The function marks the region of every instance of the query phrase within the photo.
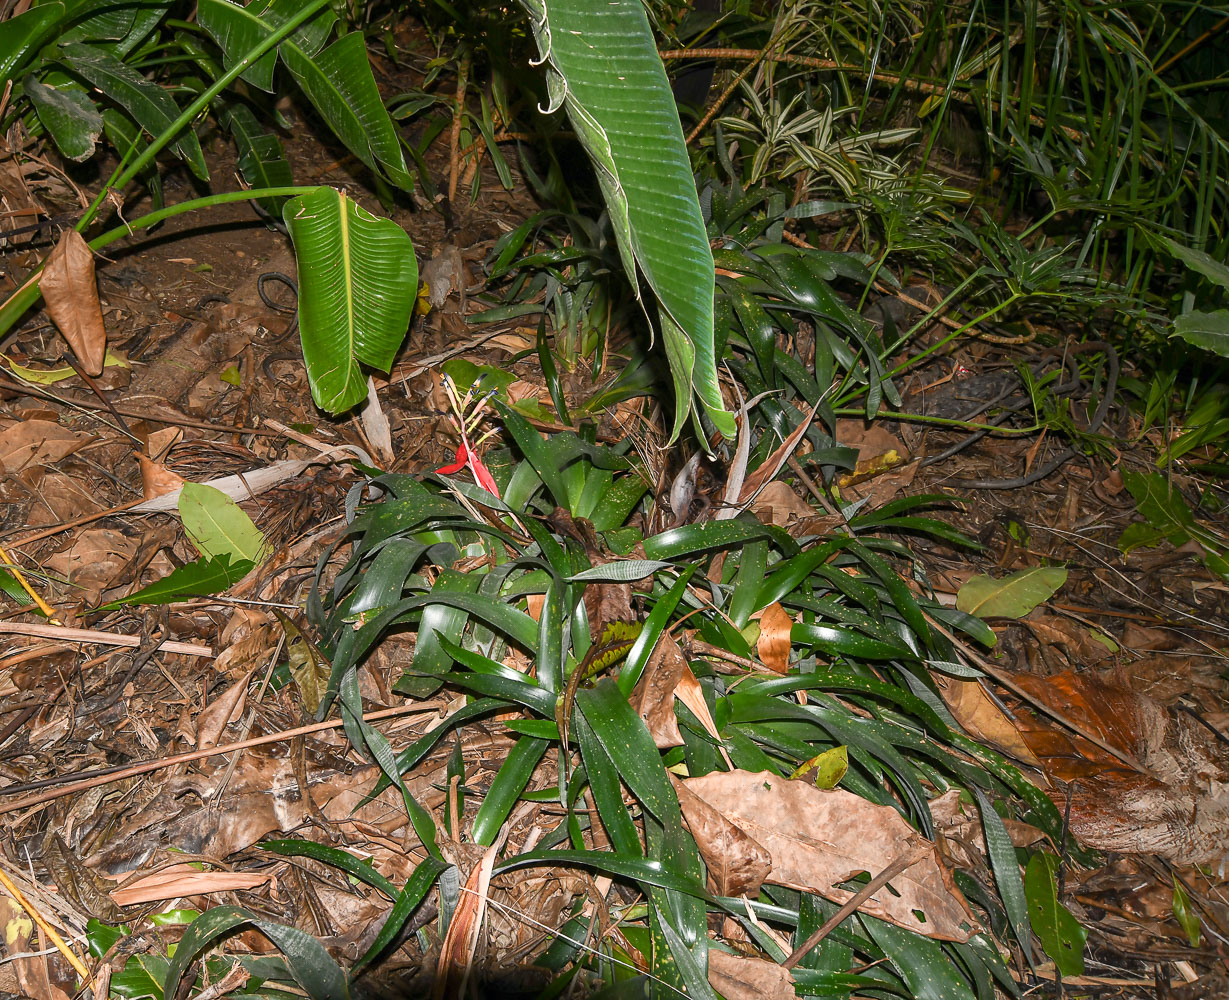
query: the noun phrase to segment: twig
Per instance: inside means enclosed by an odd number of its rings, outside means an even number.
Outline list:
[[[789,970],[794,968],[807,954],[874,893],[884,886],[892,879],[923,859],[933,849],[929,843],[924,842],[915,846],[914,850],[903,855],[882,871],[862,888],[791,954],[783,964],[783,968]]]
[[[449,147],[450,151],[448,200],[450,207],[455,199],[459,176],[460,160],[460,137],[465,111],[465,94],[469,76],[470,60],[467,52],[460,59],[458,64],[453,119],[451,126]]]
[[[774,42],[770,41],[736,76],[719,96],[687,136],[685,142],[689,146],[707,126],[725,104],[736,89],[764,59]]]
[[[329,720],[233,743],[215,746],[142,763],[119,769],[106,769],[106,773],[97,774],[48,792],[42,792],[0,805],[0,814],[12,812],[96,787],[166,768],[254,747],[289,740],[295,737],[343,727],[343,720]],[[416,713],[431,713],[446,705],[443,700],[410,704],[365,714],[361,718],[367,722]],[[6,789],[0,788],[1,795]]]
[[[100,631],[34,623],[16,622],[0,622],[0,633],[17,634],[87,643],[136,648],[141,646],[141,637]],[[198,644],[164,640],[155,650],[160,651],[210,657],[215,655],[211,647]]]

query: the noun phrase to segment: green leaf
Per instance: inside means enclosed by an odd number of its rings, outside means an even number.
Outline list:
[[[267,921],[240,907],[220,906],[205,912],[187,927],[170,963],[163,986],[165,996],[175,996],[184,973],[198,953],[215,940],[244,924],[252,924],[279,947],[294,978],[313,1000],[351,1000],[345,973],[317,940],[301,930]]]
[[[407,333],[418,275],[411,240],[402,228],[390,220],[376,218],[339,191],[325,187],[287,202],[283,215],[294,245],[299,271],[299,313],[304,356],[314,402],[330,413],[340,413],[366,400],[367,388],[360,362],[387,372]]]
[[[1179,262],[1221,288],[1229,290],[1229,266],[1213,258],[1205,252],[1180,245],[1168,237],[1158,234],[1159,241]]]
[[[1201,939],[1201,923],[1198,915],[1191,906],[1189,896],[1176,874],[1171,874],[1174,889],[1173,894],[1172,909],[1175,918],[1185,933],[1192,948],[1199,948]]]
[[[168,92],[101,48],[83,43],[71,43],[60,46],[61,62],[74,73],[82,77],[126,110],[137,123],[151,135],[157,136],[167,131],[180,115],[180,109]],[[194,131],[189,128],[181,131],[171,147],[198,178],[207,182],[209,175],[200,144]]]
[[[1013,931],[1025,957],[1031,964],[1032,938],[1029,922],[1027,900],[1013,843],[1002,819],[987,796],[980,788],[973,786],[973,791],[976,796],[992,871],[1002,901]]]
[[[927,938],[873,917],[860,914],[860,919],[867,932],[888,958],[894,968],[909,988],[912,1000],[974,1000],[974,994],[938,941]]]
[[[234,562],[245,561],[257,564],[263,560],[267,550],[265,537],[242,509],[222,491],[204,484],[185,483],[180,496],[179,511],[185,530],[193,544],[207,560],[226,555]]]
[[[1056,877],[1058,858],[1045,852],[1037,852],[1030,859],[1025,872],[1024,885],[1031,925],[1045,952],[1055,963],[1056,968],[1065,976],[1078,976],[1083,974],[1084,968],[1083,952],[1088,932],[1058,899]]]
[[[495,778],[473,822],[472,838],[475,843],[486,847],[493,843],[500,828],[526,786],[533,771],[541,760],[549,744],[546,740],[523,735],[508,753]]]
[[[220,593],[246,576],[257,565],[253,560],[234,559],[231,553],[224,552],[216,556],[199,559],[179,567],[163,578],[127,596],[100,606],[99,611],[111,610],[126,605],[159,605],[179,602],[188,598]]]
[[[431,856],[418,865],[397,897],[393,906],[372,943],[351,969],[351,977],[355,976],[382,953],[402,931],[406,921],[419,905],[440,874],[449,866],[445,863]]]
[[[1038,567],[1020,571],[1001,579],[979,575],[968,580],[958,591],[956,605],[959,611],[984,618],[993,617],[1022,618],[1031,612],[1036,606],[1052,597],[1067,581],[1067,569],[1059,567]]]
[[[255,116],[247,106],[236,103],[228,108],[222,119],[235,141],[238,153],[237,164],[246,182],[253,188],[285,187],[294,184],[293,175],[280,139],[274,134],[262,130]],[[286,198],[261,198],[256,201],[271,216],[280,217]]]
[[[726,437],[734,434],[734,419],[725,409],[718,385],[713,332],[714,266],[676,106],[643,6],[638,0],[615,0],[599,4],[578,0],[522,0],[530,12],[541,58],[548,64],[547,82],[553,108],[565,107],[580,140],[594,164],[613,225],[625,271],[636,289],[638,267],[658,300],[660,321],[676,389],[676,410],[672,439],[677,437],[691,409],[691,395],[696,394],[715,425]]]
[[[1224,357],[1229,357],[1229,309],[1219,309],[1211,312],[1193,311],[1176,317],[1174,321],[1174,332],[1190,343]]]
[[[277,46],[279,56],[324,121],[355,156],[376,173],[381,173],[405,191],[413,188],[397,133],[380,96],[368,60],[363,32],[350,32],[320,51],[337,18],[330,12],[308,22]],[[244,7],[226,0],[199,0],[198,20],[221,46],[228,70],[248,51],[279,28],[300,6],[293,0],[279,0],[270,4],[259,2]],[[274,60],[271,51],[242,73],[245,81],[272,93]]]
[[[23,606],[33,604],[33,600],[9,570],[0,567],[0,590]]]
[[[263,841],[257,846],[282,856],[311,858],[334,867],[379,890],[391,900],[396,900],[399,894],[395,886],[365,859],[359,858],[347,851],[310,841],[290,839]]]
[[[94,152],[96,142],[103,128],[102,116],[88,96],[78,85],[67,83],[55,86],[44,84],[31,75],[24,80],[25,91],[34,106],[40,122],[51,136],[60,152],[68,159],[78,162],[88,159]]]
[[[65,18],[65,3],[54,2],[37,6],[0,23],[0,90],[15,77],[17,70],[21,68],[27,55],[38,50],[55,31]]]

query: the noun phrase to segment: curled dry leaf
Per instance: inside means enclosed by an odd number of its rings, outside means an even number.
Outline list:
[[[196,730],[197,747],[204,748],[216,746],[227,725],[238,720],[242,714],[246,701],[247,685],[253,671],[249,671],[231,685],[219,696],[213,699],[199,715]]]
[[[959,680],[942,674],[934,674],[934,679],[945,704],[962,727],[977,740],[987,743],[1031,766],[1041,768],[1040,763],[1014,724],[979,682]]]
[[[190,864],[172,865],[108,893],[117,905],[125,906],[211,893],[254,889],[272,879],[272,871],[256,872],[203,871]]]
[[[674,709],[675,692],[684,673],[689,671],[686,659],[676,641],[668,634],[662,634],[630,698],[631,707],[642,717],[658,749],[684,745]]]
[[[106,334],[97,287],[93,253],[77,230],[67,229],[47,259],[43,272],[39,277],[39,287],[52,320],[65,338],[82,368],[90,376],[101,375],[104,367],[106,347]]]
[[[922,839],[893,808],[874,804],[842,789],[821,790],[803,781],[790,781],[769,772],[737,771],[711,773],[685,782],[687,788],[770,852],[773,868],[764,881],[818,894],[842,905],[855,894],[839,885],[861,872],[877,873],[902,856],[913,853]],[[977,924],[964,899],[932,848],[927,856],[891,880],[890,885],[873,894],[862,906],[865,912],[927,937],[964,942],[977,931]]]
[[[74,586],[82,589],[77,593],[88,603],[97,603],[103,591],[114,584],[137,550],[138,542],[117,530],[101,528],[84,531],[73,538],[67,546],[46,560],[46,568],[69,579]]]
[[[770,670],[780,674],[787,673],[791,641],[792,618],[778,602],[773,602],[764,609],[759,620],[760,633],[757,642],[757,652],[760,659]]]
[[[777,480],[767,484],[751,503],[750,508],[762,523],[768,523],[784,528],[793,520],[799,520],[815,516],[815,510],[808,504],[786,483]]]
[[[687,783],[671,775],[684,817],[705,863],[709,878],[718,894],[729,896],[747,895],[755,897],[772,869],[772,858],[767,849],[727,818],[721,812],[689,789]]]
[[[763,959],[733,955],[714,948],[709,951],[708,981],[716,991],[727,1000],[791,1000],[795,997],[794,980],[788,969]]]

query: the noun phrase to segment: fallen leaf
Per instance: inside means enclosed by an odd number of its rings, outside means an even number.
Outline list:
[[[708,876],[718,894],[729,896],[747,895],[755,897],[772,869],[772,858],[767,849],[698,795],[690,790],[685,782],[671,775],[685,820],[704,860]]]
[[[284,629],[289,669],[293,680],[299,691],[305,713],[310,716],[314,716],[325,693],[331,673],[331,665],[326,657],[306,635],[280,610],[272,610]]]
[[[784,481],[775,480],[764,487],[751,503],[750,509],[762,523],[785,527],[792,521],[815,516],[815,510],[808,504]]]
[[[982,742],[986,742],[1021,761],[1035,767],[1042,767],[1025,739],[1011,720],[995,702],[983,686],[977,681],[965,681],[935,673],[933,678],[948,709],[969,735]]]
[[[185,480],[164,465],[138,453],[137,457],[140,465],[142,480],[143,497],[147,501],[182,489],[185,484]]]
[[[1036,567],[1017,572],[1000,579],[982,575],[972,577],[961,587],[957,597],[956,607],[961,611],[984,618],[995,617],[1021,618],[1030,613],[1036,606],[1052,597],[1067,581],[1067,569],[1059,567]]]
[[[233,683],[219,696],[211,700],[204,710],[199,714],[196,730],[196,741],[199,748],[215,746],[228,725],[239,720],[245,707],[247,686],[251,674],[250,672]]]
[[[684,672],[689,669],[684,655],[675,640],[668,634],[662,634],[630,698],[631,707],[642,717],[659,750],[684,744],[674,709],[675,691]]]
[[[24,366],[6,357],[2,358],[16,377],[20,380],[33,385],[51,385],[77,376],[76,370],[69,365],[52,369],[37,369]],[[128,368],[132,367],[124,355],[107,349],[104,358],[104,369],[113,366]]]
[[[710,985],[727,1000],[791,1000],[795,997],[794,980],[789,970],[764,959],[732,955],[713,947],[708,953],[709,963],[708,976]]]
[[[1212,863],[1229,856],[1229,751],[1215,736],[1187,714],[1175,712],[1146,696],[1109,684],[1091,675],[1066,671],[1046,678],[1015,674],[1016,683],[1041,703],[1050,706],[1115,749],[1134,757],[1148,773],[1139,773],[1081,737],[1066,730],[1041,713],[1022,708],[1016,714],[1016,725],[1055,787],[1047,791],[1062,810],[1070,793],[1070,828],[1086,846],[1124,853],[1157,854],[1180,866]]]
[[[367,398],[360,411],[360,417],[364,431],[377,459],[388,469],[394,460],[393,445],[390,423],[380,404],[373,376],[368,376],[367,384],[368,390]]]
[[[757,653],[761,661],[771,670],[783,675],[788,671],[791,646],[791,632],[794,622],[779,602],[773,602],[764,609],[759,620],[759,636],[757,640]]]
[[[117,529],[89,529],[76,536],[62,549],[48,558],[45,563],[46,568],[67,578],[76,588],[80,588],[80,597],[90,604],[96,604],[104,591],[114,583],[137,549],[137,540],[128,538]]]
[[[272,879],[272,871],[255,872],[201,871],[188,864],[174,865],[139,879],[109,893],[114,902],[120,906],[124,906],[212,893],[254,889]],[[129,878],[128,874],[119,877]]]
[[[29,466],[47,466],[58,462],[94,439],[90,434],[72,431],[52,421],[40,419],[29,419],[22,421],[0,422],[0,465],[8,472],[18,472]]]
[[[71,228],[64,231],[57,245],[48,257],[38,283],[51,318],[66,340],[84,371],[91,376],[99,376],[103,372],[106,349],[106,333],[97,287],[93,254],[80,233]]]
[[[766,771],[757,773],[737,770],[688,779],[685,786],[772,854],[772,870],[764,881],[818,894],[839,904],[847,901],[856,893],[839,885],[862,872],[876,874],[923,841],[894,808],[876,805],[843,789],[823,790],[803,781],[791,781]],[[975,932],[978,926],[950,875],[933,851],[868,899],[861,908],[866,912],[927,937],[964,942]]]

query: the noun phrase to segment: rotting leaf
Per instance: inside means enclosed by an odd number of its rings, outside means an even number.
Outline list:
[[[920,838],[894,808],[876,805],[843,789],[821,790],[803,781],[791,781],[766,771],[756,773],[740,770],[714,773],[685,781],[687,787],[770,852],[773,866],[766,882],[815,893],[842,904],[855,894],[840,885],[861,872],[877,873],[905,852],[913,851]],[[951,875],[932,852],[862,904],[864,911],[927,937],[964,942],[978,927]]]
[[[689,670],[686,659],[676,641],[668,634],[662,634],[630,698],[631,706],[644,720],[656,746],[660,749],[683,745],[684,741],[679,729],[674,708],[675,693],[683,674]]]
[[[39,288],[52,320],[65,338],[84,371],[91,376],[102,375],[106,352],[106,332],[97,287],[93,253],[77,230],[69,228],[64,231],[57,245],[48,257],[44,269],[39,277]]]
[[[834,789],[848,771],[848,748],[842,745],[828,749],[799,765],[790,776],[790,780],[795,780],[814,772],[814,783],[819,789]]]
[[[331,672],[331,663],[315,644],[280,610],[273,609],[274,614],[285,629],[286,649],[291,676],[298,689],[306,713],[311,716],[316,713],[326,690]]]
[[[771,670],[782,675],[788,671],[793,619],[778,602],[773,602],[764,609],[759,620],[759,636],[757,640],[757,652],[760,660]]]

